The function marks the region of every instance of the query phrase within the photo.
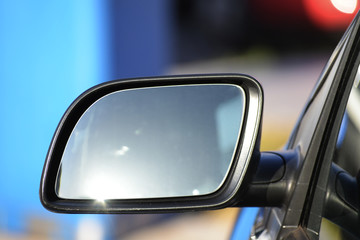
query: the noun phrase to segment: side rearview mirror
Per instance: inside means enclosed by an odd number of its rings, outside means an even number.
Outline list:
[[[64,115],[54,135],[43,170],[40,189],[40,200],[47,209],[57,212],[86,213],[129,213],[179,211],[203,209],[216,209],[234,205],[241,196],[244,187],[255,170],[259,160],[259,133],[263,102],[262,90],[259,84],[249,76],[241,75],[186,76],[122,80],[105,83],[90,89],[75,100]]]

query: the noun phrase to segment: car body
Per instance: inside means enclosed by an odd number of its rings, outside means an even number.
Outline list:
[[[175,76],[115,81],[99,85],[87,91],[72,104],[63,117],[55,134],[44,167],[40,189],[40,197],[43,205],[51,211],[67,213],[145,213],[176,212],[217,209],[227,207],[259,207],[257,218],[252,230],[251,239],[319,239],[337,228],[338,237],[345,239],[359,239],[359,191],[358,174],[360,165],[357,160],[360,126],[358,93],[359,87],[360,17],[359,13],[344,35],[324,69],[286,145],[283,150],[259,153],[259,148],[263,95],[261,87],[254,79],[245,75],[225,75]],[[103,151],[119,139],[119,132],[124,133],[128,140],[132,134],[143,137],[130,142],[134,144],[145,140],[141,148],[150,144],[152,149],[144,151],[151,154],[150,161],[157,160],[159,152],[166,152],[166,160],[175,159],[176,169],[169,174],[171,167],[166,165],[166,161],[160,161],[153,164],[144,161],[128,168],[121,174],[126,178],[100,182],[97,194],[75,190],[86,185],[77,183],[88,180],[79,171],[90,171],[82,166],[96,164],[90,175],[103,171],[104,175],[109,175],[114,168],[109,164],[99,165],[95,162],[107,162]],[[203,123],[214,116],[227,119],[217,123],[226,133],[229,119],[237,119],[234,130],[238,135],[232,137],[231,161],[226,164],[219,179],[215,179],[215,174],[210,170],[212,164],[217,169],[224,167],[211,162],[198,166],[190,164],[205,154],[205,162],[217,155],[207,141],[212,139],[214,125],[210,125],[212,130],[201,128]],[[182,100],[185,104],[177,106],[178,102],[154,101],[154,96],[164,95],[166,101],[177,95],[174,86],[185,90],[190,88],[196,91]],[[241,109],[241,116],[230,114],[224,104],[228,99],[231,106],[237,98],[223,99],[238,88],[241,98],[234,109]],[[129,119],[121,118],[123,122],[118,122],[117,113],[114,119],[117,124],[108,121],[118,105],[111,99],[117,94],[122,95],[124,104],[117,112],[126,113]],[[132,145],[123,145],[116,152],[116,160],[126,155],[132,149]],[[209,187],[192,189],[191,184],[210,177],[206,184],[216,182]],[[189,151],[185,154],[166,140],[169,136]],[[212,97],[221,99],[214,104],[209,116],[205,115],[208,111],[201,112],[210,104]],[[140,118],[139,124],[150,127],[137,128],[133,133],[125,133]],[[113,195],[121,182],[127,192]],[[168,115],[164,115],[153,106],[164,106]],[[141,113],[151,110],[145,115],[136,115],[132,109],[141,109]],[[97,154],[101,156],[92,163],[86,160]],[[233,239],[239,239],[238,226],[234,230]],[[141,178],[146,179],[146,191],[142,187],[145,182],[136,183]],[[183,105],[187,105],[190,115],[182,112]],[[144,98],[151,90],[156,92],[148,98]],[[216,91],[226,91],[226,94],[217,96]],[[97,178],[91,185],[93,190],[98,182]],[[211,98],[197,99],[210,93]],[[88,128],[97,118],[100,122]],[[191,144],[187,141],[203,137]],[[191,108],[200,101],[200,108]],[[149,129],[153,130],[147,136],[144,132]],[[102,105],[107,98],[110,105]],[[199,114],[196,121],[190,117]],[[132,98],[124,98],[128,94],[133,94]],[[156,148],[159,142],[165,147]],[[182,186],[185,180],[190,187]],[[218,140],[220,145],[228,140]],[[224,85],[233,87],[224,90]],[[84,143],[84,138],[93,139]],[[161,181],[155,182],[159,174]],[[64,186],[69,186],[68,190],[62,190]],[[85,161],[76,163],[77,158]],[[187,129],[179,129],[184,124]],[[185,132],[189,138],[184,140]],[[202,134],[192,135],[195,131]],[[181,160],[190,158],[186,163]],[[107,131],[110,135],[101,135]],[[220,90],[213,90],[213,85]],[[162,192],[169,185],[170,189]],[[214,135],[222,135],[221,131]],[[224,112],[230,115],[220,115]],[[104,192],[107,187],[110,191]]]
[[[328,218],[337,224],[331,227],[343,232],[331,237],[337,238],[348,239],[359,237],[357,218],[358,200],[349,205],[351,197],[345,196],[350,190],[354,198],[358,199],[357,184],[355,179],[358,169],[353,164],[357,161],[349,157],[340,159],[339,148],[344,148],[344,141],[345,135],[349,135],[348,130],[347,116],[352,103],[348,102],[349,95],[358,92],[358,56],[355,48],[357,40],[354,34],[358,20],[355,20],[340,42],[323,71],[313,92],[307,103],[299,120],[284,150],[292,152],[297,150],[303,166],[300,168],[298,181],[294,184],[295,189],[288,205],[282,208],[267,208],[261,209],[252,233],[252,239],[262,238],[269,239],[314,239],[321,238],[326,239],[326,232],[331,230],[326,227]],[[340,183],[339,176],[344,172],[352,177],[353,189],[343,187],[348,183]],[[335,198],[342,198],[346,203],[342,205],[343,209],[338,209],[330,202],[339,200]],[[347,147],[346,152],[354,157],[356,150]],[[357,136],[348,141],[346,145],[355,144]],[[355,129],[352,133],[356,136],[359,129]],[[338,168],[337,163],[343,168]],[[333,193],[330,189],[336,189]]]

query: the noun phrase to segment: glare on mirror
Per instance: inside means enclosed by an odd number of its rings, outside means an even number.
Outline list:
[[[58,173],[55,189],[58,197],[68,199],[92,199],[101,201],[107,199],[129,199],[174,197],[200,195],[208,194],[216,191],[224,181],[229,170],[237,144],[243,120],[243,112],[245,104],[245,93],[239,86],[228,84],[201,84],[132,89],[115,92],[103,97],[92,105],[82,116],[76,125],[67,143]]]

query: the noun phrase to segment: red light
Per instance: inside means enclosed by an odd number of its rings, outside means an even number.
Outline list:
[[[315,24],[319,27],[325,30],[341,30],[346,29],[356,14],[360,6],[356,6],[355,12],[351,14],[342,12],[335,7],[331,0],[303,0],[306,11],[310,19]]]

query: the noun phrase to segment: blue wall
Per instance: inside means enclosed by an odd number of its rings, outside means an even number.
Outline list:
[[[0,0],[0,143],[0,231],[16,232],[25,232],[32,218],[39,216],[69,226],[80,217],[72,215],[59,215],[50,213],[43,209],[39,201],[38,190],[42,168],[52,136],[63,113],[69,105],[81,92],[94,85],[103,81],[117,78],[148,75],[158,75],[163,73],[170,59],[168,21],[166,0],[140,1],[130,1],[72,0],[50,1]]]
[[[1,111],[0,126],[0,191],[1,195],[0,206],[0,226],[7,231],[25,231],[31,223],[32,219],[45,214],[47,218],[59,218],[49,213],[45,212],[39,202],[38,191],[42,167],[52,135],[62,114],[74,98],[87,88],[105,79],[108,71],[105,65],[108,56],[101,51],[100,47],[106,39],[106,32],[98,25],[103,25],[104,11],[101,1],[94,0],[89,4],[84,4],[85,0],[80,1],[65,0],[61,1],[0,1],[0,107]]]
[[[111,0],[109,3],[109,28],[110,62],[111,69],[110,73],[112,78],[117,78],[147,76],[152,76],[162,74],[172,61],[172,49],[174,14],[173,7],[174,1],[162,0],[129,0],[125,1]]]

